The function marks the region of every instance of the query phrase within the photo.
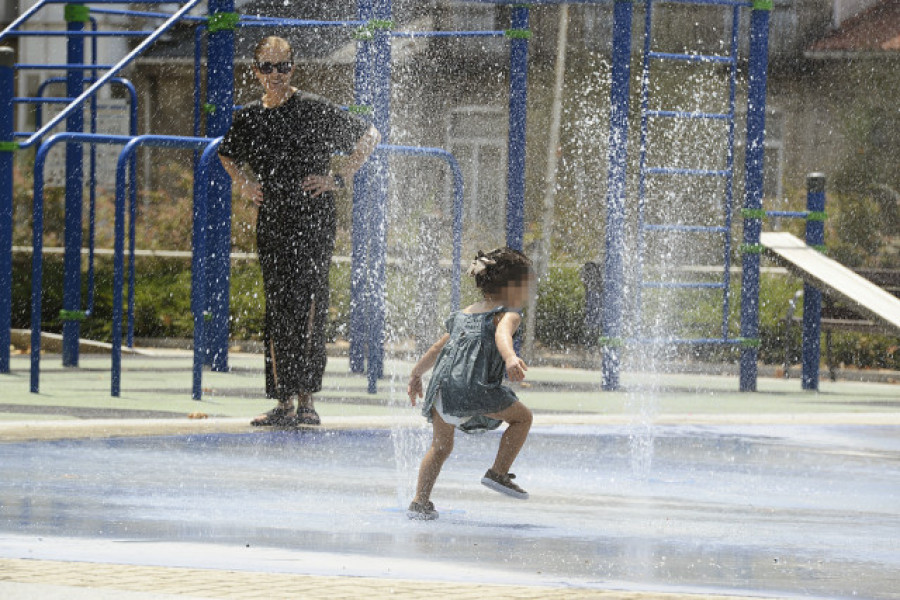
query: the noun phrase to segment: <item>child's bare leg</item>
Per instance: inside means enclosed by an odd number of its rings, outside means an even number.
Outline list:
[[[500,475],[507,474],[527,438],[532,422],[532,412],[521,402],[516,402],[511,406],[500,412],[487,415],[492,418],[504,421],[509,424],[501,439],[497,454],[491,470]]]
[[[455,429],[441,418],[437,411],[432,409],[433,439],[432,444],[422,461],[419,471],[416,494],[414,501],[423,504],[428,501],[437,478],[445,461],[452,451],[453,447]]]

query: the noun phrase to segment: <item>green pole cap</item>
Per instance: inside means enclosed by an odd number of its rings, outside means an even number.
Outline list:
[[[741,210],[741,216],[746,219],[763,219],[767,217],[765,209],[753,209],[745,208]]]
[[[602,337],[598,337],[598,344],[603,347],[612,348],[619,348],[624,346],[624,340],[621,338],[600,336]]]
[[[82,4],[66,4],[64,8],[64,18],[66,22],[89,22],[90,18],[90,9],[86,6]]]
[[[10,47],[6,46],[0,46],[0,67],[13,67],[15,63],[15,54],[14,50]]]
[[[822,193],[825,191],[826,177],[824,173],[815,172],[807,175],[807,190],[811,193]]]
[[[522,39],[527,40],[531,38],[532,34],[531,30],[527,29],[508,29],[504,32],[506,37],[513,39]]]
[[[745,348],[760,348],[760,338],[738,338],[740,345]]]
[[[213,13],[208,16],[208,22],[207,26],[209,33],[214,33],[220,31],[235,30],[240,18],[239,13],[233,12],[216,12],[218,13]]]
[[[752,9],[755,10],[771,11],[774,7],[774,0],[752,0]]]
[[[84,311],[78,310],[69,310],[61,309],[59,312],[59,317],[61,321],[81,321],[85,320],[87,315]]]

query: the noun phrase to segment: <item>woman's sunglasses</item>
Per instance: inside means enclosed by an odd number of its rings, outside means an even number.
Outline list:
[[[266,62],[256,64],[258,70],[263,74],[270,74],[276,70],[282,74],[286,74],[290,72],[293,67],[293,62],[280,62],[276,63]]]

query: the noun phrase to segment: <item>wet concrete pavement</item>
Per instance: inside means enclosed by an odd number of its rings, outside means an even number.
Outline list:
[[[497,435],[461,436],[433,496],[442,518],[434,523],[407,522],[403,514],[428,437],[422,417],[402,397],[410,363],[388,361],[378,395],[366,394],[366,377],[348,374],[346,359],[331,359],[318,405],[326,426],[318,432],[271,432],[248,427],[249,418],[270,406],[261,396],[261,357],[234,353],[230,373],[205,373],[203,402],[190,401],[190,355],[126,356],[121,398],[109,398],[109,357],[83,356],[81,369],[59,368],[58,357],[46,356],[40,395],[28,393],[28,356],[13,356],[13,373],[0,377],[0,598],[159,600],[165,598],[537,598],[711,598],[715,597],[898,598],[900,476],[900,386],[859,382],[822,382],[820,393],[802,392],[797,380],[760,379],[758,394],[740,394],[734,376],[623,373],[623,392],[600,392],[596,371],[532,367],[519,395],[536,413],[536,429],[514,469],[533,497],[527,502],[507,500],[478,484],[495,450]]]
[[[646,425],[537,425],[514,469],[532,499],[518,502],[487,490],[478,483],[496,448],[499,435],[457,436],[457,445],[432,496],[442,517],[434,523],[408,522],[403,511],[412,493],[417,465],[430,436],[424,427],[288,432],[217,433],[113,439],[56,440],[0,443],[0,557],[108,562],[165,567],[258,570],[287,574],[372,577],[538,586],[542,589],[617,590],[842,598],[897,598],[900,588],[900,426],[795,425]]]

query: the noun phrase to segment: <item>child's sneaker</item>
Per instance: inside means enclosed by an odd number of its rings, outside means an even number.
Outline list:
[[[430,500],[424,504],[413,501],[410,505],[407,511],[407,515],[409,519],[418,520],[434,520],[438,519],[439,514]]]
[[[518,499],[529,499],[528,493],[512,481],[516,476],[511,473],[503,475],[495,473],[492,469],[488,469],[481,481],[482,484],[491,489]]]

